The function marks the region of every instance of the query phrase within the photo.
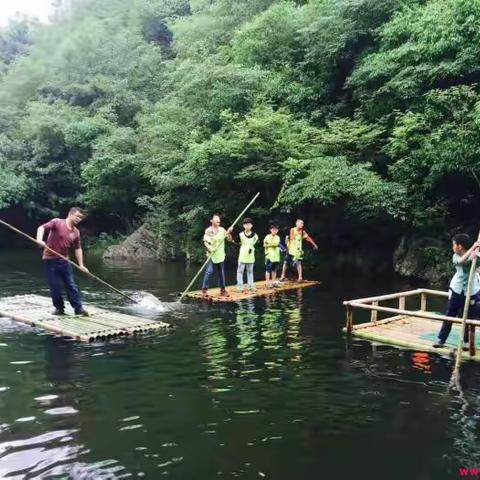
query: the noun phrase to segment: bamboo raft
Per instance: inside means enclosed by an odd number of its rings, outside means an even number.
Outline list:
[[[189,292],[185,296],[192,299],[213,302],[220,302],[224,303],[231,302],[235,302],[256,297],[273,295],[277,293],[292,290],[314,286],[319,284],[321,282],[315,281],[307,281],[299,282],[291,281],[280,283],[276,288],[267,288],[265,281],[255,282],[256,291],[249,291],[246,286],[244,291],[238,292],[236,286],[230,286],[226,288],[229,296],[220,296],[220,288],[209,289],[207,296],[203,294],[201,290]]]
[[[413,350],[450,355],[456,350],[457,340],[462,322],[460,318],[452,317],[428,311],[428,297],[439,297],[445,299],[449,296],[447,292],[425,289],[414,290],[348,301],[343,302],[346,308],[346,324],[343,331],[354,336],[379,343],[388,344]],[[467,319],[466,326],[469,330],[469,352],[462,352],[462,358],[480,361],[480,356],[477,352],[477,347],[480,347],[475,340],[475,328],[480,325],[480,320]],[[433,345],[436,340],[441,324],[445,320],[454,323],[449,339],[443,348],[434,348]],[[354,309],[370,311],[370,321],[353,325],[353,313]],[[390,302],[398,300],[398,307],[380,305],[381,302]],[[407,298],[411,303],[415,302],[417,308],[407,309]],[[379,314],[389,314],[386,318],[380,319]]]
[[[105,341],[120,337],[126,337],[152,333],[168,328],[172,326],[163,322],[145,319],[130,315],[111,311],[92,306],[88,307],[89,317],[71,315],[53,316],[51,300],[46,297],[35,295],[22,295],[19,296],[0,298],[0,317],[6,317],[18,322],[39,328],[49,333],[71,338],[75,340],[84,342]]]

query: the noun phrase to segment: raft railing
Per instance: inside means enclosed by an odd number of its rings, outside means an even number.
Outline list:
[[[462,319],[457,317],[453,317],[435,313],[427,310],[429,296],[434,297],[448,297],[448,292],[421,288],[413,290],[352,300],[343,302],[346,308],[346,325],[345,330],[347,334],[351,334],[354,328],[353,323],[353,310],[356,308],[370,311],[370,322],[365,322],[355,326],[356,329],[390,322],[406,316],[421,318],[442,322],[449,321],[455,324],[462,325]],[[466,324],[469,329],[469,352],[470,356],[475,356],[475,328],[480,325],[480,320],[467,319]],[[420,297],[420,310],[408,310],[406,307],[406,299],[412,297]],[[398,308],[389,307],[380,305],[380,302],[390,301],[398,298]],[[378,317],[379,312],[394,314],[395,315],[378,321]]]

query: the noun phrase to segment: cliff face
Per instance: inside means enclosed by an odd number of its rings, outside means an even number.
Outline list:
[[[103,254],[103,258],[114,259],[150,259],[164,261],[172,260],[176,257],[175,247],[156,235],[145,225],[143,225],[129,236],[120,244],[109,247]]]
[[[428,281],[434,284],[444,284],[452,274],[451,259],[451,255],[448,242],[434,238],[421,237],[413,235],[408,237],[404,236],[394,253],[394,262],[395,270],[402,275],[408,277],[412,277]]]

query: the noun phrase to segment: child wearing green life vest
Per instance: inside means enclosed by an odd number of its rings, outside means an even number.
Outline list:
[[[252,231],[253,225],[253,221],[249,218],[244,218],[243,225],[244,231],[240,233],[239,237],[240,241],[240,248],[238,260],[237,277],[237,290],[242,291],[244,282],[244,272],[247,271],[247,279],[248,287],[251,291],[255,291],[254,280],[255,246],[258,241],[258,235]]]
[[[304,223],[302,219],[297,219],[296,226],[290,229],[289,235],[287,238],[287,253],[285,256],[280,281],[284,282],[288,266],[296,267],[298,275],[298,281],[303,282],[303,242],[304,240],[311,244],[314,249],[318,251],[318,247],[312,238],[308,235],[304,229]]]
[[[280,238],[278,234],[278,226],[273,224],[270,227],[270,233],[264,239],[263,244],[265,251],[265,261],[266,269],[265,276],[267,288],[272,288],[279,285],[275,283],[278,267],[280,263]]]

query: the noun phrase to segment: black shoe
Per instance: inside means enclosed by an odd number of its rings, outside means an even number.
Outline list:
[[[434,346],[432,347],[437,348],[441,348],[445,347],[445,342],[439,341],[438,341],[432,345]]]
[[[83,316],[88,317],[89,315],[89,314],[86,310],[82,309],[82,310],[77,311],[76,310],[75,315],[79,316]]]
[[[55,309],[52,313],[52,315],[56,316],[60,316],[65,315],[65,311],[57,308],[55,308]]]

